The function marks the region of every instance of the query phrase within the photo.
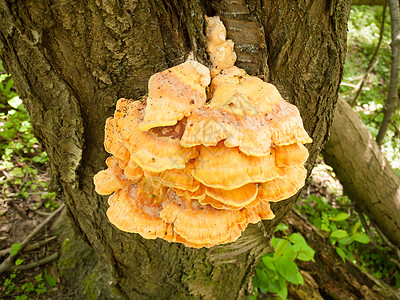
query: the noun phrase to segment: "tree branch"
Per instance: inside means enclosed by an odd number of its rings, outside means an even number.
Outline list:
[[[381,146],[385,135],[394,113],[396,108],[396,103],[398,86],[400,63],[400,53],[399,49],[400,43],[400,21],[399,0],[388,0],[389,4],[390,13],[391,19],[391,31],[392,41],[391,45],[392,49],[391,68],[390,81],[388,94],[387,98],[385,102],[384,110],[384,117],[379,130],[378,134],[376,138],[377,143]]]

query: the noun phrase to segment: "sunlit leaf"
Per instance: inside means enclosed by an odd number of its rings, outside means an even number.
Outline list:
[[[343,230],[337,230],[333,232],[330,235],[331,238],[335,238],[339,239],[343,238],[348,237],[348,235],[347,231]]]
[[[21,248],[21,243],[15,243],[11,246],[11,250],[10,255],[12,256],[16,255]]]
[[[348,214],[344,212],[341,212],[333,217],[329,218],[330,220],[335,221],[343,221],[349,218],[349,214]]]
[[[368,244],[370,242],[370,238],[367,234],[363,233],[356,233],[352,235],[351,234],[351,238],[355,241],[360,242],[358,243]]]

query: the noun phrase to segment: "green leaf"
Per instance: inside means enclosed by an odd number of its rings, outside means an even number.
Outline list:
[[[0,74],[0,83],[1,83],[7,79],[7,78],[11,76],[10,74]]]
[[[358,221],[353,228],[352,231],[353,234],[357,232],[359,227],[360,227],[361,224],[360,221]]]
[[[353,241],[354,240],[350,237],[345,237],[347,238],[338,239],[338,243],[342,245],[348,245],[352,243]]]
[[[280,287],[279,291],[277,291],[278,296],[282,299],[287,299],[288,292],[286,284],[286,281],[282,278],[280,278],[279,283],[280,283]]]
[[[376,278],[380,279],[382,277],[382,273],[379,271],[373,274]]]
[[[338,255],[342,258],[343,262],[345,262],[346,255],[342,249],[338,247],[336,247],[336,251]]]
[[[367,234],[363,233],[355,233],[350,237],[355,241],[356,241],[360,243],[367,244],[370,242],[370,238]]]
[[[24,259],[18,259],[15,261],[15,265],[17,266],[22,264],[23,260]]]
[[[38,163],[42,161],[42,158],[39,156],[35,156],[31,159],[35,162]]]
[[[304,284],[304,280],[302,275],[299,271],[297,274],[298,285],[299,284]]]
[[[285,223],[281,223],[275,228],[275,232],[280,231],[284,232],[289,229],[288,225],[285,224]]]
[[[262,261],[267,268],[273,271],[277,271],[276,270],[274,263],[275,260],[272,257],[268,256],[263,256],[262,259]]]
[[[333,217],[329,218],[330,220],[334,221],[338,222],[336,221],[341,221],[345,220],[349,218],[349,214],[344,212],[341,212],[339,213]]]
[[[260,269],[256,269],[256,273],[258,280],[260,288],[261,286],[266,287],[268,283],[269,280],[268,277],[264,271]]]
[[[348,237],[348,235],[347,231],[343,230],[337,230],[333,232],[330,235],[331,238],[335,238],[339,239],[343,238]]]
[[[276,245],[274,247],[276,252],[275,252],[273,257],[274,257],[275,260],[279,258],[283,253],[289,243],[290,242],[284,239],[279,239],[277,238],[275,239],[279,241],[278,242],[274,244]]]
[[[298,233],[294,233],[290,235],[289,239],[293,244],[306,245],[307,245],[307,243],[303,236]]]
[[[42,275],[42,273],[38,274],[38,275],[34,277],[37,282],[41,282],[43,280]]]
[[[27,282],[29,283],[26,283],[20,288],[27,293],[29,293],[35,290],[35,285],[31,282]]]
[[[5,87],[4,92],[9,98],[10,94],[9,96],[10,92],[10,91],[14,83],[13,79],[11,79],[13,78],[9,79]]]
[[[8,104],[15,109],[20,109],[20,107],[24,105],[22,105],[22,100],[17,96],[14,97],[9,100],[8,99]]]
[[[299,246],[301,248],[298,252],[297,260],[298,259],[304,261],[308,261],[313,260],[315,252],[307,243],[303,236],[297,233],[293,233],[289,238],[292,243],[294,243],[295,246]]]
[[[283,277],[279,276],[279,279],[274,280],[270,280],[268,283],[268,288],[267,288],[269,292],[273,293],[277,293],[281,290],[280,281],[283,280],[286,285],[286,280],[283,279]]]
[[[253,276],[252,283],[255,288],[259,288],[259,281],[257,277],[257,275],[255,276]]]
[[[12,256],[16,255],[21,248],[21,243],[15,243],[11,246],[11,250],[10,255]]]
[[[57,285],[57,281],[55,277],[52,275],[48,273],[47,274],[47,269],[45,269],[44,274],[45,279],[50,288],[52,288],[56,286]]]
[[[268,292],[268,289],[265,287],[260,287],[259,290],[262,291],[260,292],[264,294]]]
[[[300,245],[294,245],[288,244],[281,257],[288,260],[294,261],[298,255],[299,252],[301,248]]]
[[[286,280],[295,284],[298,284],[298,277],[297,279],[298,268],[295,262],[285,259],[281,256],[275,263],[276,268],[279,274],[286,279]]]

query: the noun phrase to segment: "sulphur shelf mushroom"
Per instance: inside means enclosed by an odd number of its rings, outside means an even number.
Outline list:
[[[286,199],[294,195],[304,184],[307,172],[303,165],[308,158],[308,151],[304,144],[312,141],[305,130],[298,109],[284,100],[274,86],[250,75],[234,65],[236,58],[232,41],[226,39],[226,29],[218,17],[207,18],[206,39],[212,65],[210,69],[194,60],[190,60],[151,76],[149,83],[149,94],[141,100],[120,99],[117,103],[115,114],[106,121],[104,147],[112,156],[106,160],[107,168],[94,176],[96,191],[102,195],[112,194],[109,198],[108,219],[120,230],[139,234],[146,239],[158,238],[196,248],[209,247],[235,241],[249,224],[274,218],[269,203]]]

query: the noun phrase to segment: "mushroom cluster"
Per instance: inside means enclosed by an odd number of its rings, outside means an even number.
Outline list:
[[[219,17],[207,18],[207,44],[212,64],[211,69],[193,60],[189,60],[184,63],[152,75],[150,79],[148,96],[138,101],[120,99],[113,117],[106,120],[104,149],[113,155],[106,160],[108,168],[95,175],[94,180],[97,193],[104,195],[112,194],[109,198],[108,218],[115,226],[124,231],[138,233],[146,239],[161,238],[171,242],[179,242],[193,248],[208,247],[234,241],[239,237],[248,224],[275,217],[268,203],[285,199],[293,195],[303,186],[306,175],[304,164],[309,154],[303,144],[312,141],[304,129],[298,109],[284,100],[274,86],[248,74],[234,65],[236,58],[232,41],[226,39],[226,30]]]

